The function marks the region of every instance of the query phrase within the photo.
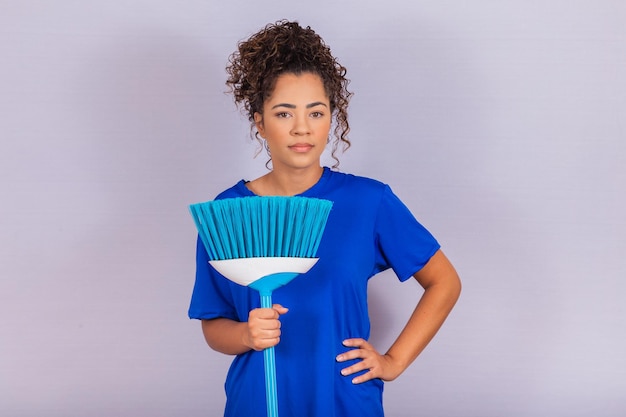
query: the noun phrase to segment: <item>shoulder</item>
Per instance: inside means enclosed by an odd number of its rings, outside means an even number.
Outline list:
[[[246,181],[241,180],[231,187],[226,189],[218,194],[215,198],[216,200],[230,198],[235,198],[247,196],[252,195],[250,191],[246,186]]]
[[[375,215],[381,204],[386,198],[389,189],[388,185],[382,182],[371,178],[358,175],[333,171],[331,179],[328,181],[328,185],[319,197],[331,200],[336,204],[336,208],[340,207],[344,208],[353,215],[357,212],[361,215],[368,213]]]
[[[336,187],[349,191],[363,193],[363,192],[376,194],[385,192],[389,187],[387,184],[375,179],[349,173],[344,173],[336,171],[332,171],[334,182]]]
[[[396,210],[406,211],[408,208],[395,193],[390,185],[377,179],[351,174],[333,172],[333,176],[337,176],[337,180],[333,182],[332,199],[343,203],[353,207],[358,206],[360,210],[369,210],[379,213],[392,213]]]

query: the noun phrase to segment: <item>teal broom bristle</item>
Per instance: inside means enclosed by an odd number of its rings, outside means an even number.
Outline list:
[[[332,201],[303,197],[256,196],[252,197],[232,198],[194,204],[189,207],[197,228],[211,260],[219,260],[255,257],[301,257],[310,258],[315,257],[332,205]]]

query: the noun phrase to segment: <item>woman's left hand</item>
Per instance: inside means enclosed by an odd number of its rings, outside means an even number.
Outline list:
[[[382,355],[369,343],[366,340],[359,338],[344,340],[343,346],[355,348],[336,357],[337,362],[343,362],[355,359],[360,359],[362,360],[352,365],[341,370],[341,374],[345,376],[351,375],[364,370],[369,371],[353,379],[351,383],[358,384],[377,378],[381,379],[385,381],[390,381],[396,378],[402,373],[403,369],[395,363],[391,357],[387,355]]]

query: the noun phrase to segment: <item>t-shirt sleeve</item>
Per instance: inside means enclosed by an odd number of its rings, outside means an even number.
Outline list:
[[[378,210],[375,224],[376,264],[377,272],[392,268],[401,281],[407,280],[422,268],[437,251],[441,247],[429,231],[420,224],[402,201],[394,194],[389,186],[385,186]]]
[[[200,238],[198,238],[196,254],[196,276],[189,309],[188,314],[189,318],[196,319],[211,319],[221,317],[238,320],[238,317],[232,296],[229,281],[218,274],[209,264],[209,260],[207,252]]]

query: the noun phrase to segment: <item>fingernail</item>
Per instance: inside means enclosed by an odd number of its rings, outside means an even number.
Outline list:
[[[345,376],[347,373],[348,372],[344,369],[343,368],[340,372],[341,374]]]
[[[338,355],[336,358],[337,361],[342,361],[343,359],[343,355]]]

